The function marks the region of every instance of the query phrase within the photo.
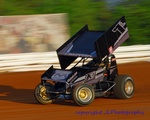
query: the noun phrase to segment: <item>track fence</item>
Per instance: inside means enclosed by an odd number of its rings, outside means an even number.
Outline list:
[[[41,53],[30,53],[12,54],[6,54],[0,55],[0,72],[13,72],[30,71],[40,71],[47,70],[51,65],[55,65],[53,66],[57,68],[61,67],[59,65],[58,59],[56,53],[57,52],[43,52]],[[122,46],[117,49],[114,53],[117,59],[117,63],[120,64],[132,62],[145,61],[149,61],[150,63],[150,45],[135,45],[131,46]]]

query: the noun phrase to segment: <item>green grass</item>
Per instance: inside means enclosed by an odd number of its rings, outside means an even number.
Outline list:
[[[106,30],[119,18],[123,15],[127,16],[126,17],[127,23],[129,29],[130,39],[123,45],[142,44],[150,44],[150,14],[150,1],[148,0],[129,0],[121,4],[114,7],[115,8],[108,9],[107,4],[106,6],[105,0],[78,0],[74,1],[68,0],[1,0],[0,3],[0,16],[15,15],[24,15],[41,14],[62,13],[68,13],[68,23],[70,27],[70,35],[72,35],[75,33],[82,27],[86,24],[88,24],[90,29],[97,30]]]

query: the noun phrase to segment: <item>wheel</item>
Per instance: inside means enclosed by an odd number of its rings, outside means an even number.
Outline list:
[[[80,84],[82,85],[78,85],[74,87],[72,94],[73,99],[75,102],[77,104],[81,106],[84,106],[89,104],[93,102],[92,101],[95,99],[95,92],[93,87],[87,84]]]
[[[34,94],[37,101],[42,104],[47,104],[52,103],[52,98],[50,94],[47,94],[47,91],[51,90],[53,87],[53,85],[47,82],[45,83],[43,84],[45,85],[39,84],[37,85],[34,91]]]
[[[116,77],[114,81],[116,84],[113,88],[113,90],[115,97],[122,99],[123,99],[131,98],[133,96],[134,92],[134,82],[132,78],[130,76],[126,75],[120,75]]]

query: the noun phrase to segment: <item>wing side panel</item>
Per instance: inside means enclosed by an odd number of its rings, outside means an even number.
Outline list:
[[[126,23],[125,18],[123,15],[118,21],[103,34],[94,44],[95,44],[95,47],[99,61],[100,62],[101,62],[103,58],[104,58],[110,54],[112,54],[123,42],[127,40],[129,36],[128,31],[128,29]]]

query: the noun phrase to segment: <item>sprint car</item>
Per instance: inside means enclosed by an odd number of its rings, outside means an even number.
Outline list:
[[[39,103],[43,104],[47,104],[51,103],[55,100],[61,98],[59,97],[63,95],[65,99],[68,94],[71,98],[77,105],[81,106],[85,106],[90,104],[97,97],[101,97],[106,96],[113,95],[117,98],[123,99],[127,99],[132,97],[134,93],[134,82],[131,76],[125,74],[123,75],[119,75],[117,67],[117,64],[115,56],[113,53],[119,46],[129,38],[128,27],[127,29],[126,21],[123,15],[119,20],[106,31],[99,31],[89,30],[88,25],[86,25],[82,28],[74,35],[61,46],[56,50],[60,65],[60,68],[55,68],[53,65],[41,75],[41,81],[35,88],[34,92],[35,98]]]

